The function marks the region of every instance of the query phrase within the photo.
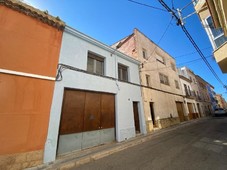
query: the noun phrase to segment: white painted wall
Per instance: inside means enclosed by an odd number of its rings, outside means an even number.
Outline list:
[[[129,81],[138,85],[122,82],[108,78],[71,70],[65,70],[62,72],[63,80],[55,83],[54,93],[50,116],[48,134],[45,146],[44,157],[44,162],[50,162],[55,160],[58,140],[58,132],[60,121],[64,88],[70,88],[102,92],[106,92],[115,94],[115,98],[116,136],[116,141],[122,141],[130,138],[135,137],[135,132],[133,108],[133,101],[139,102],[139,109],[140,127],[142,135],[146,133],[146,128],[144,116],[144,112],[142,102],[139,74],[139,62],[89,37],[67,26],[63,34],[62,47],[61,47],[59,63],[65,64],[86,71],[87,69],[87,56],[88,50],[104,57],[105,69],[105,76],[117,78],[118,74],[117,67],[117,62],[128,66],[129,70]]]

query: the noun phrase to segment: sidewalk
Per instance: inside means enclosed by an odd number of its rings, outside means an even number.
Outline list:
[[[180,124],[163,129],[157,130],[153,132],[146,135],[140,135],[134,138],[130,139],[129,140],[117,143],[116,142],[103,145],[79,151],[72,152],[61,156],[57,158],[54,162],[37,166],[38,167],[29,168],[26,170],[41,170],[48,169],[46,170],[55,169],[64,170],[79,166],[81,165],[107,156],[120,151],[137,145],[147,141],[162,134],[167,133],[176,129],[184,127],[189,125],[193,123],[196,123],[209,118],[210,117],[204,117],[206,118],[202,118],[188,121],[180,123]]]

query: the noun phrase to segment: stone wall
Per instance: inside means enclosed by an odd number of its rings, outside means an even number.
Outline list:
[[[157,124],[159,128],[165,128],[169,127],[173,125],[179,124],[180,122],[179,117],[175,117],[171,118],[166,118],[160,119],[156,121],[157,123],[155,124]]]
[[[19,170],[27,168],[36,166],[40,164],[42,164],[43,156],[43,150],[38,150],[40,151],[35,151],[22,153],[6,155],[0,155],[0,169],[3,170]]]

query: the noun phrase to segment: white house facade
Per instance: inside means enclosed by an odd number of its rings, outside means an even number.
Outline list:
[[[136,60],[110,47],[91,38],[84,34],[66,26],[63,35],[62,44],[60,54],[59,64],[50,116],[48,133],[44,153],[44,162],[50,162],[55,160],[57,155],[61,155],[67,153],[115,141],[119,142],[136,136],[137,133],[146,134],[146,127],[141,92],[139,73],[139,62]]]

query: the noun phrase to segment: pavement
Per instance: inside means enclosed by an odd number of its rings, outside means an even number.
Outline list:
[[[168,128],[156,130],[154,132],[146,134],[147,135],[139,135],[134,138],[122,142],[116,143],[116,142],[103,145],[83,150],[79,151],[72,152],[61,156],[57,158],[54,162],[49,163],[40,165],[36,167],[26,169],[29,170],[48,170],[52,169],[63,170],[75,168],[87,163],[103,158],[123,150],[127,149],[145,142],[150,140],[162,134],[167,133],[186,126],[203,121],[210,118],[204,118],[196,119],[192,120],[183,122],[177,125],[172,126]]]

